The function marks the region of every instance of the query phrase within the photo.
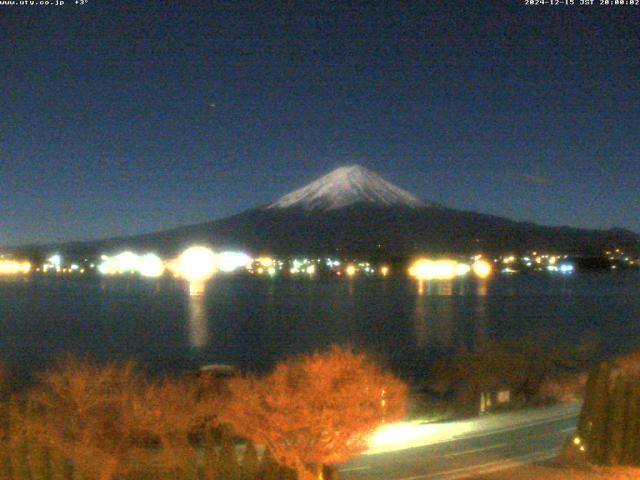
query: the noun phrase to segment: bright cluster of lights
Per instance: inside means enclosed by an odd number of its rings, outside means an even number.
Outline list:
[[[171,270],[174,274],[191,282],[203,282],[209,279],[215,274],[218,269],[218,260],[216,255],[211,249],[201,246],[195,246],[187,249],[176,259],[168,265]]]
[[[87,270],[96,268],[96,264],[89,262],[89,258],[85,258],[77,262],[69,263],[65,263],[63,260],[63,256],[59,253],[54,253],[49,256],[42,265],[36,268],[35,271],[47,274],[51,271],[51,272],[67,274],[67,273],[78,274],[84,274]],[[102,259],[103,261],[107,259],[103,254]]]
[[[513,263],[517,260],[516,259],[514,255],[509,255],[511,256],[505,257],[502,260],[504,264],[508,264]]]
[[[465,275],[472,271],[478,278],[486,278],[492,273],[492,267],[490,263],[478,257],[471,266],[468,264],[449,259],[433,260],[425,258],[421,258],[417,260],[410,266],[409,271],[410,276],[419,280],[446,280]]]
[[[573,273],[575,268],[573,264],[563,263],[564,264],[560,264],[559,269],[561,273]]]
[[[272,267],[276,264],[276,260],[274,258],[267,256],[261,256],[263,257],[259,257],[255,260],[257,264],[259,264],[261,267],[266,268]]]
[[[475,275],[479,278],[483,279],[489,277],[493,270],[492,264],[487,261],[480,258],[478,259],[472,264],[471,269]]]
[[[129,251],[125,251],[113,256],[101,255],[101,262],[97,267],[98,271],[105,275],[138,274],[144,277],[154,278],[162,276],[168,268],[175,276],[192,281],[206,281],[218,271],[228,273],[239,270],[249,270],[254,259],[244,252],[228,251],[217,254],[208,248],[201,246],[195,246],[187,249],[175,259],[165,262],[157,254],[149,253],[141,255]],[[53,262],[50,258],[44,269],[53,268],[60,272],[59,262]],[[270,263],[263,258],[264,263]]]
[[[336,273],[339,277],[344,273],[348,277],[353,277],[361,273],[369,276],[374,275],[377,273],[382,276],[385,277],[389,275],[391,271],[390,267],[386,265],[382,265],[377,267],[368,262],[356,262],[347,264],[343,270],[337,270]]]
[[[437,280],[452,279],[458,275],[458,262],[451,260],[433,260],[422,258],[414,262],[409,269],[409,275],[419,280]]]
[[[148,253],[139,257],[138,266],[138,270],[141,275],[145,277],[155,278],[162,276],[165,270],[164,263],[161,258],[156,255],[152,253]]]
[[[31,266],[30,262],[26,261],[8,260],[0,260],[0,275],[7,275],[26,274],[31,271]]]
[[[53,254],[47,259],[47,263],[51,265],[53,267],[57,268],[61,267],[62,263],[62,256],[59,254]]]
[[[563,264],[555,265],[548,265],[546,269],[550,272],[559,272],[563,274],[569,274],[573,273],[575,268],[574,268],[573,264],[567,263],[561,263]]]
[[[327,258],[325,262],[327,267],[330,269],[332,269],[335,267],[339,267],[341,264],[342,263],[338,260]]]
[[[247,266],[247,271],[250,273],[260,275],[267,274],[272,277],[282,270],[285,263],[281,261],[269,256],[262,256],[252,260],[251,264]]]
[[[522,256],[518,256],[513,254],[505,255],[495,259],[494,262],[504,264],[500,271],[506,274],[514,274],[526,270],[554,272],[559,272],[565,274],[573,273],[576,267],[568,260],[569,256],[566,254],[562,255],[532,251]]]
[[[310,259],[306,258],[302,258],[300,259],[294,259],[290,268],[289,271],[290,274],[294,275],[302,273],[312,276],[317,272],[317,268],[316,263]]]
[[[468,274],[471,270],[471,268],[469,264],[465,263],[458,263],[456,269],[456,275],[459,276],[463,276]]]
[[[372,274],[376,272],[369,262],[361,262],[357,264],[359,270],[366,274]]]
[[[105,275],[132,274],[137,273],[145,277],[149,277],[153,278],[161,276],[164,272],[165,268],[164,263],[157,255],[150,253],[139,255],[129,251],[126,251],[112,257],[102,255],[102,262],[98,266],[98,271]]]
[[[218,268],[221,272],[229,273],[238,270],[248,268],[254,260],[249,255],[243,252],[230,251],[226,251],[221,253],[217,256]]]

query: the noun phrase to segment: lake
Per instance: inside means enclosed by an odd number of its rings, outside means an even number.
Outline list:
[[[218,276],[209,283],[205,296],[189,297],[187,284],[171,279],[29,277],[0,279],[0,358],[24,379],[66,352],[101,360],[135,358],[152,372],[183,372],[210,363],[230,363],[248,371],[265,372],[286,355],[312,351],[333,344],[350,344],[367,352],[408,380],[419,379],[434,360],[453,351],[472,347],[480,338],[508,339],[531,335],[556,346],[598,341],[600,354],[609,355],[640,347],[640,271],[614,273],[577,273],[572,275],[530,274],[496,276],[484,282],[473,278],[426,283],[420,293],[416,282],[405,278],[356,278],[274,279],[234,276]]]

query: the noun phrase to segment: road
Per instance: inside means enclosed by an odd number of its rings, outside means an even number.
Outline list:
[[[575,429],[581,404],[572,403],[549,407],[532,409],[513,413],[490,415],[471,420],[436,424],[405,423],[392,426],[377,435],[369,452],[339,468],[341,480],[446,480],[461,479],[515,467],[524,463],[530,463],[549,459],[557,455],[562,445]]]

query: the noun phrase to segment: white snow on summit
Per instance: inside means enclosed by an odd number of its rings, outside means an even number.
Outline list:
[[[414,208],[434,206],[426,203],[404,190],[388,182],[376,173],[358,165],[354,165],[339,168],[302,188],[285,195],[266,208],[282,208],[301,207],[308,210],[316,209],[325,210],[333,210],[356,204],[366,203],[381,206],[408,206]]]

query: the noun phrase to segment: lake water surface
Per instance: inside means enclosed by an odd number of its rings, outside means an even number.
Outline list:
[[[307,279],[302,280],[220,276],[211,281],[204,297],[189,297],[187,285],[170,279],[160,281],[128,278],[73,279],[38,277],[0,280],[0,358],[22,376],[42,369],[53,359],[67,352],[100,360],[135,357],[152,372],[185,371],[210,363],[229,363],[250,371],[265,372],[286,355],[312,351],[333,344],[350,344],[373,355],[406,379],[419,378],[433,361],[444,353],[472,347],[478,339],[535,336],[550,344],[563,345],[599,339],[603,353],[608,355],[640,347],[640,272],[602,273],[578,273],[568,276],[540,274],[498,276],[486,281],[467,279],[426,284],[421,293],[413,280],[401,278]]]

